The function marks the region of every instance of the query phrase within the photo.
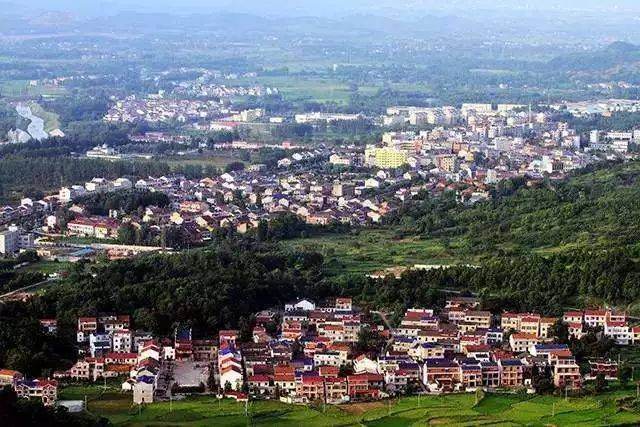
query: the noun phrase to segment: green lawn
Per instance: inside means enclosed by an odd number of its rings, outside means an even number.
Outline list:
[[[335,234],[309,238],[295,239],[284,243],[297,250],[305,249],[318,251],[324,255],[330,272],[334,274],[361,273],[371,273],[393,267],[411,267],[417,264],[440,265],[448,265],[472,262],[471,260],[459,255],[457,249],[458,242],[454,240],[448,242],[434,239],[422,239],[418,237],[405,238],[397,240],[393,238],[393,232],[386,230],[363,230],[358,235],[342,234]]]
[[[156,403],[140,408],[131,405],[131,395],[119,392],[115,386],[110,387],[104,394],[101,386],[68,387],[60,393],[62,399],[83,399],[87,395],[89,413],[106,417],[116,426],[153,426],[168,425],[209,426],[213,425],[230,426],[260,425],[269,426],[411,426],[436,425],[459,426],[544,426],[548,425],[567,426],[594,426],[639,425],[640,413],[618,410],[614,399],[632,394],[634,390],[618,391],[594,397],[572,398],[566,399],[548,396],[506,395],[491,394],[484,396],[476,406],[475,394],[412,397],[389,401],[337,406],[315,407],[287,405],[274,401],[258,401],[249,403],[249,417],[244,416],[245,406],[230,400],[219,401],[212,396],[198,396],[179,401]]]

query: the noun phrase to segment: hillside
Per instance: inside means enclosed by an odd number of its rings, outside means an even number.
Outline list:
[[[527,188],[524,181],[511,182],[500,184],[495,200],[466,208],[455,203],[452,194],[439,199],[425,197],[407,204],[402,211],[391,217],[382,229],[362,231],[356,235],[331,234],[308,239],[298,239],[288,243],[296,249],[314,249],[322,252],[332,273],[366,273],[397,266],[412,266],[416,264],[444,264],[477,263],[502,255],[509,256],[536,254],[547,255],[578,250],[605,250],[613,247],[627,249],[634,255],[639,251],[640,221],[637,213],[640,209],[640,161],[623,164],[595,166],[593,170],[581,171],[565,182],[549,182],[537,188]]]

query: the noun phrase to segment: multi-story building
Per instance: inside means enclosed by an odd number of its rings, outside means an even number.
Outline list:
[[[10,229],[9,230],[1,231],[0,234],[0,255],[4,255],[4,256],[13,254],[17,252],[19,248],[19,231]]]
[[[446,359],[427,359],[424,364],[423,369],[423,382],[427,387],[444,391],[453,391],[457,383],[460,383],[460,366],[454,361]]]
[[[498,365],[500,368],[500,376],[501,386],[509,388],[520,387],[524,386],[524,365],[520,360],[514,359],[498,360]]]

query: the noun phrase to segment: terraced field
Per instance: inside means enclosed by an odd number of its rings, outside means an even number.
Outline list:
[[[119,393],[114,386],[103,392],[101,387],[75,387],[62,390],[61,399],[82,399],[83,395],[88,395],[88,409],[91,414],[107,417],[115,426],[153,426],[168,425],[209,426],[213,425],[236,426],[256,425],[269,426],[420,426],[428,425],[469,426],[625,426],[640,425],[640,413],[618,409],[614,400],[635,393],[632,389],[590,397],[564,399],[559,397],[497,394],[486,395],[477,402],[474,394],[462,394],[438,396],[409,397],[390,401],[324,407],[317,405],[312,407],[287,405],[274,401],[255,401],[248,405],[248,416],[245,416],[245,405],[229,400],[218,400],[211,396],[200,396],[178,401],[157,403],[141,408],[131,406],[131,395]]]

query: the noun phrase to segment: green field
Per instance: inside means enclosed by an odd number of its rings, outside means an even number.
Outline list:
[[[39,272],[46,275],[56,273],[67,271],[71,267],[71,263],[67,262],[43,261],[37,261],[39,262],[32,263],[18,270],[24,272]]]
[[[325,258],[330,273],[337,274],[360,273],[371,273],[393,267],[411,267],[417,264],[440,265],[448,265],[466,263],[474,261],[460,255],[455,240],[424,239],[417,237],[394,239],[392,231],[384,230],[363,230],[358,235],[342,234],[334,234],[308,238],[295,239],[284,243],[299,251],[303,249],[319,251]]]
[[[193,158],[189,157],[185,158],[178,157],[162,158],[159,160],[164,161],[173,167],[181,167],[193,165],[202,167],[211,166],[223,170],[229,163],[240,162],[247,163],[236,157],[224,155],[217,155],[215,156],[210,156],[199,158]]]
[[[3,97],[14,98],[31,98],[39,96],[48,97],[57,97],[62,95],[67,91],[62,87],[37,85],[38,86],[31,86],[27,80],[11,80],[9,81],[0,82],[0,93]]]
[[[291,101],[299,101],[310,100],[318,102],[334,102],[342,104],[348,103],[351,92],[348,85],[335,79],[317,77],[291,76],[276,76],[272,77],[263,77],[240,79],[233,83],[242,84],[258,84],[277,88],[284,97]],[[362,90],[367,91],[367,87]]]
[[[215,425],[234,426],[256,425],[291,426],[410,426],[415,425],[482,426],[593,426],[638,425],[640,421],[640,413],[617,409],[615,399],[633,394],[633,390],[614,392],[594,397],[573,398],[565,399],[551,396],[503,395],[485,395],[477,405],[474,394],[464,394],[402,398],[398,400],[336,406],[328,406],[324,409],[319,405],[312,407],[288,405],[273,401],[255,401],[248,405],[249,416],[245,417],[245,405],[229,400],[219,401],[211,396],[199,396],[178,401],[157,403],[141,408],[131,405],[131,395],[119,392],[115,386],[110,386],[104,394],[101,386],[71,387],[61,390],[60,399],[82,400],[87,395],[88,409],[91,414],[106,417],[116,426],[149,426],[172,425],[205,426]]]

